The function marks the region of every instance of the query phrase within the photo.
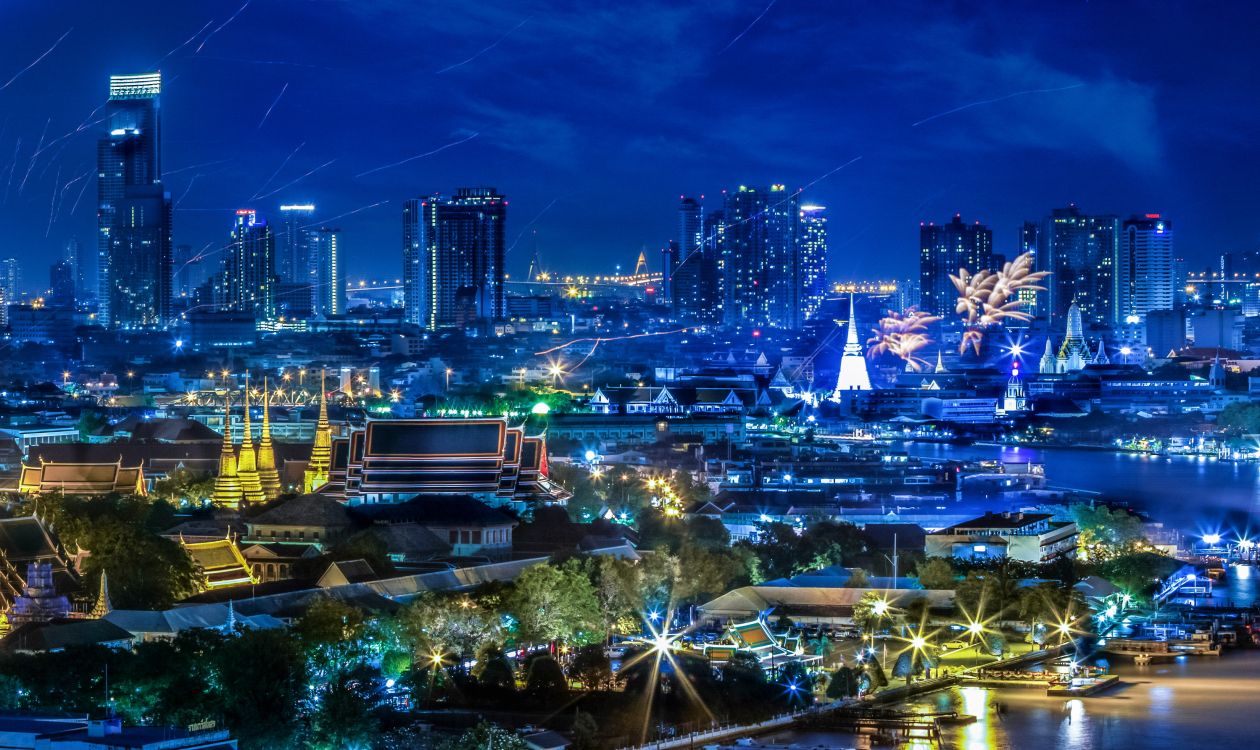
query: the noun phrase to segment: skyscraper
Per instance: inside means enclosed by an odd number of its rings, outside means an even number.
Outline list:
[[[434,197],[420,202],[423,229],[419,231],[424,268],[422,275],[426,286],[424,301],[427,307],[423,323],[429,328],[458,327],[476,320],[501,320],[505,315],[504,284],[505,225],[507,200],[493,188],[460,188],[452,199]]]
[[[425,295],[426,285],[424,276],[423,251],[424,247],[422,213],[423,200],[410,198],[403,203],[403,248],[402,252],[404,300],[404,318],[406,322],[415,325],[423,325],[427,323],[428,306]]]
[[[165,265],[169,275],[170,251],[170,211],[157,208],[153,201],[170,198],[161,191],[160,105],[161,75],[154,73],[112,76],[105,112],[108,133],[97,141],[98,180],[98,321],[106,325],[117,324],[112,306],[116,302],[125,303],[141,290],[160,296],[164,290],[169,305],[169,284],[151,278],[134,280],[116,278],[113,255],[116,249],[126,254],[129,271],[147,274],[161,269],[163,258],[143,259],[141,253],[165,253]],[[125,324],[150,325],[139,321],[166,314],[161,299],[156,299],[143,305],[138,315],[121,310]],[[119,245],[114,244],[115,223],[123,220],[131,236]],[[129,197],[134,201],[128,208],[143,214],[143,224],[139,216],[123,210],[122,202]],[[120,296],[113,291],[119,283],[128,291]]]
[[[827,220],[824,214],[825,207],[817,205],[802,205],[800,209],[800,226],[798,232],[802,289],[801,304],[804,320],[814,320],[826,295],[827,285]]]
[[[4,294],[5,304],[15,304],[19,298],[22,280],[21,263],[15,258],[6,258],[0,261],[0,291]]]
[[[325,317],[345,313],[345,280],[339,243],[341,230],[322,226],[311,234],[311,271],[310,278],[312,302],[311,306],[313,314]]]
[[[799,198],[797,193],[788,193],[783,185],[774,185],[767,189],[742,187],[726,196],[724,211],[724,235],[722,240],[724,264],[724,321],[729,325],[765,325],[788,329],[799,328],[801,323],[801,274],[797,236]]]
[[[311,273],[311,257],[310,232],[308,228],[314,218],[315,208],[314,204],[286,204],[279,207],[281,220],[276,239],[276,273],[281,282],[307,283]]]
[[[114,202],[115,209],[109,240],[109,285],[98,298],[109,311],[111,325],[125,327],[161,327],[170,320],[172,272],[171,224],[172,202],[160,184],[127,186],[122,198]]]
[[[1119,295],[1118,300],[1117,322],[1140,323],[1150,311],[1173,309],[1176,283],[1174,264],[1172,222],[1155,213],[1142,216],[1135,216],[1123,222],[1116,270]]]
[[[977,222],[966,224],[957,213],[949,223],[941,225],[930,223],[920,225],[920,309],[932,315],[953,316],[959,294],[950,277],[964,267],[971,272],[987,269],[992,265],[992,232],[988,227]]]
[[[236,214],[225,259],[219,303],[221,309],[252,314],[258,321],[273,319],[275,315],[276,296],[274,236],[268,223],[252,209],[238,209]]]
[[[672,296],[675,318],[685,322],[714,323],[720,321],[720,305],[716,242],[706,241],[701,205],[695,199],[684,197],[680,200],[678,238],[670,243],[674,251],[671,258],[672,264],[666,271]],[[720,212],[713,212],[712,217],[721,216]]]
[[[1118,295],[1115,267],[1119,246],[1120,220],[1114,215],[1083,215],[1074,204],[1065,208],[1055,209],[1043,222],[1038,233],[1037,269],[1053,273],[1045,282],[1046,307],[1042,314],[1048,315],[1053,323],[1062,323],[1074,301],[1078,305],[1084,322],[1107,324],[1122,321],[1116,316]]]
[[[52,264],[49,269],[49,304],[56,307],[71,308],[75,307],[75,284],[73,264],[64,258]]]

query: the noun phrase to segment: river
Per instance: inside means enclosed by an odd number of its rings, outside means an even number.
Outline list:
[[[1053,448],[1048,449],[990,445],[961,446],[936,443],[910,442],[904,444],[908,453],[915,456],[964,460],[999,459],[1006,461],[1028,461],[1044,465],[1050,487],[1084,490],[1100,494],[1103,498],[1119,500],[1148,513],[1152,519],[1174,525],[1187,534],[1234,531],[1238,533],[1260,532],[1260,464],[1217,460],[1204,457],[1161,457],[1109,451]]]
[[[947,728],[943,748],[954,750],[1196,750],[1200,748],[1238,749],[1253,746],[1254,712],[1260,704],[1260,651],[1235,651],[1223,657],[1182,657],[1176,661],[1137,667],[1128,660],[1113,664],[1113,671],[1121,676],[1123,684],[1101,695],[1082,699],[1049,698],[1039,689],[960,687],[921,697],[910,704],[911,710],[926,712],[954,711],[979,717],[976,724]],[[761,738],[766,742],[798,744],[801,748],[855,748],[856,738],[839,734],[795,731]],[[1000,716],[993,709],[995,701],[1006,707]]]

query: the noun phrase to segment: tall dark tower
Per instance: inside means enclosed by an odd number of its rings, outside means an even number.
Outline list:
[[[252,209],[238,209],[236,213],[225,263],[220,298],[220,308],[252,314],[257,321],[274,319],[276,312],[275,242],[271,226]]]
[[[723,238],[724,318],[728,325],[765,325],[787,329],[799,329],[803,318],[801,307],[801,266],[797,233],[799,198],[798,193],[789,193],[783,185],[772,185],[769,189],[742,187],[726,196],[724,209],[725,229]]]
[[[168,319],[170,302],[171,224],[170,196],[161,189],[160,99],[161,73],[152,73],[112,76],[106,111],[107,134],[97,141],[98,168],[98,321],[107,326],[159,326]]]
[[[420,199],[409,199],[404,202],[403,211],[402,252],[404,299],[404,318],[407,323],[418,325],[427,325],[428,306],[425,295],[426,287],[426,270],[423,263],[424,255],[424,239],[423,209],[427,201]]]
[[[973,273],[990,268],[993,262],[991,229],[977,222],[967,225],[957,213],[949,223],[942,225],[930,223],[920,225],[920,278],[921,310],[933,315],[953,316],[959,293],[949,276],[964,268]]]
[[[422,322],[427,328],[458,327],[476,320],[500,320],[505,316],[504,273],[506,199],[493,188],[460,188],[453,199],[434,197],[421,202],[421,239],[423,247],[426,313]]]

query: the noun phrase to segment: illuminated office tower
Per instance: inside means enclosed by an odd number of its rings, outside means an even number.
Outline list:
[[[825,207],[817,205],[802,205],[800,209],[800,225],[798,229],[798,236],[802,291],[801,296],[802,313],[805,320],[812,320],[816,317],[827,291],[827,220],[824,215]]]
[[[800,328],[801,320],[801,278],[796,228],[798,221],[799,202],[797,194],[788,192],[783,185],[774,185],[767,189],[742,187],[726,195],[722,244],[724,295],[724,322],[730,325],[763,325],[788,329]]]
[[[286,204],[279,207],[280,221],[276,231],[276,272],[281,282],[298,283],[306,283],[310,275],[311,261],[310,228],[314,220],[315,206],[311,204]]]
[[[920,310],[933,315],[950,316],[954,314],[958,293],[950,277],[964,268],[973,273],[979,270],[990,269],[992,264],[992,231],[977,221],[968,225],[957,213],[949,223],[941,225],[932,223],[920,224]]]
[[[1081,213],[1075,205],[1056,209],[1041,224],[1038,234],[1037,269],[1053,273],[1044,281],[1046,309],[1039,311],[1057,325],[1065,320],[1069,309],[1074,303],[1078,306],[1085,324],[1110,324],[1123,321],[1123,316],[1117,317],[1117,280],[1115,265],[1119,247],[1120,221],[1115,215],[1090,216]]]
[[[419,233],[424,268],[421,275],[426,285],[424,300],[427,307],[423,322],[427,328],[460,327],[478,320],[501,320],[505,314],[504,283],[505,224],[507,200],[492,188],[460,188],[453,198],[433,197],[420,202],[422,228]]]
[[[405,322],[416,325],[427,325],[428,307],[425,294],[427,287],[425,276],[422,210],[425,201],[418,199],[408,199],[403,204],[403,246],[402,250],[404,305],[404,316]]]
[[[706,237],[701,205],[694,198],[682,197],[679,207],[678,238],[670,244],[674,251],[670,259],[672,264],[668,269],[670,291],[675,319],[696,323],[715,323],[720,321],[720,295],[717,243]],[[719,217],[721,212],[713,212],[710,217]],[[716,233],[717,227],[711,229]]]
[[[128,186],[122,198],[114,202],[115,210],[109,239],[110,285],[99,297],[111,312],[110,324],[117,327],[136,328],[162,327],[170,321],[172,273],[171,223],[172,201],[160,184]]]
[[[1174,265],[1172,222],[1155,213],[1142,216],[1135,216],[1123,222],[1116,268],[1118,296],[1117,323],[1140,323],[1151,310],[1173,310],[1176,281]]]
[[[274,236],[268,223],[252,209],[238,209],[236,213],[225,258],[219,301],[220,309],[252,314],[256,320],[269,320],[275,317],[276,294]]]
[[[14,304],[19,299],[22,276],[20,262],[15,258],[7,258],[0,261],[0,290],[3,294],[7,304]]]
[[[311,233],[311,263],[310,278],[313,315],[325,317],[339,315],[345,312],[345,282],[343,260],[340,254],[340,230],[322,227]]]
[[[160,109],[161,75],[154,73],[111,76],[108,101],[105,106],[106,135],[97,141],[98,211],[98,251],[97,273],[98,321],[106,325],[147,325],[147,319],[166,315],[161,299],[150,300],[137,311],[121,310],[115,315],[115,304],[126,304],[141,292],[160,295],[165,291],[166,303],[169,307],[169,280],[164,284],[147,276],[160,272],[164,262],[169,276],[170,250],[170,210],[157,208],[155,201],[170,198],[161,191],[160,138]],[[142,274],[140,279],[120,278],[121,269],[115,269],[115,251],[127,255],[119,260],[128,266],[126,272]],[[113,240],[117,222],[122,222],[130,236],[117,245]],[[143,253],[162,253],[165,247],[165,256],[143,260]],[[128,290],[121,294],[114,294],[116,285]],[[123,200],[132,200],[124,212]],[[134,210],[142,213],[143,217],[127,213]],[[149,226],[140,221],[157,223]]]

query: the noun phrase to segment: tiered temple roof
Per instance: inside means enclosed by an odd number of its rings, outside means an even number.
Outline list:
[[[139,466],[132,467],[124,466],[120,457],[115,463],[72,463],[42,462],[37,466],[22,466],[19,487],[19,492],[31,494],[58,492],[69,495],[101,495],[114,493],[141,495],[146,494],[143,469]]]

